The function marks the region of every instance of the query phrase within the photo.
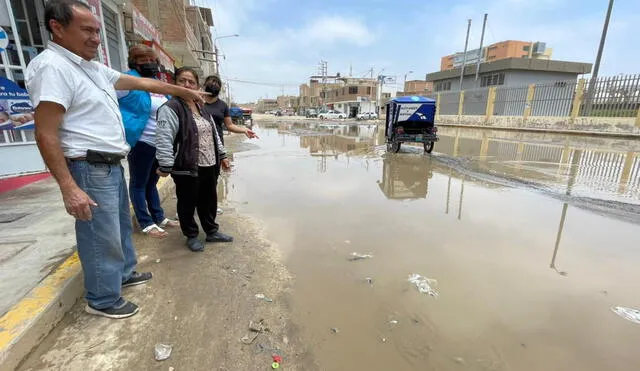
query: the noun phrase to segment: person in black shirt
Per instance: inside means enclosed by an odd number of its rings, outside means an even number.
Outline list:
[[[229,107],[226,102],[225,102],[218,97],[221,90],[222,84],[220,78],[216,75],[211,75],[205,79],[204,86],[204,90],[212,95],[205,98],[204,112],[211,115],[217,127],[220,138],[224,144],[223,129],[225,126],[229,132],[245,134],[248,138],[258,138],[256,134],[250,129],[233,124],[230,116]]]

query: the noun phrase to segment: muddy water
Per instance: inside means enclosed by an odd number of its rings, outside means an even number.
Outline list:
[[[271,240],[276,243],[296,281],[292,309],[306,343],[324,370],[637,370],[640,366],[640,326],[612,313],[611,306],[640,307],[640,217],[637,209],[640,199],[638,142],[441,128],[441,139],[431,156],[424,156],[417,147],[403,147],[400,154],[386,154],[380,133],[375,126],[358,126],[274,123],[258,125],[259,140],[250,150],[234,154],[236,169],[224,183],[226,204],[265,221]],[[437,280],[438,297],[422,294],[406,280],[413,272]],[[352,251],[374,255],[369,260],[349,261]]]

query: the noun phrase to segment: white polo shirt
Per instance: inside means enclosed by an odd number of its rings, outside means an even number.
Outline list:
[[[52,102],[62,105],[66,111],[59,131],[62,149],[66,158],[85,157],[87,150],[92,150],[123,155],[127,154],[130,148],[126,141],[124,127],[114,86],[122,74],[98,62],[88,61],[55,43],[49,42],[47,49],[31,61],[26,71],[26,87],[35,108],[43,101]]]

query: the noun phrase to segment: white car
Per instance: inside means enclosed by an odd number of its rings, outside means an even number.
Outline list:
[[[323,119],[342,119],[347,118],[345,114],[339,111],[334,110],[330,110],[328,111],[323,111],[319,113],[318,114],[318,118]]]
[[[378,117],[378,115],[374,112],[363,112],[359,114],[358,113],[357,118],[358,120],[377,119]]]

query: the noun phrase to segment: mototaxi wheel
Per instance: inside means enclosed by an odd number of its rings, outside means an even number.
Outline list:
[[[425,153],[430,153],[432,152],[434,148],[435,142],[431,141],[432,142],[426,142],[423,144]]]

